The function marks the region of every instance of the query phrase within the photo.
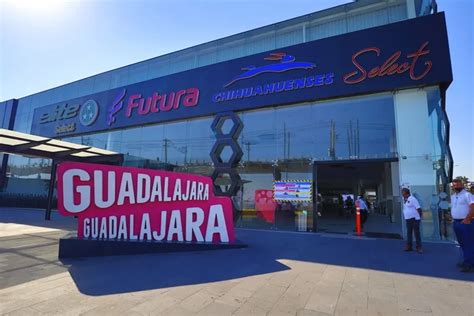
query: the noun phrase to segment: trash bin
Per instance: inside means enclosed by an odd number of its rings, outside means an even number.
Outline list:
[[[306,209],[301,211],[294,212],[296,213],[296,227],[297,231],[307,231],[307,213]]]

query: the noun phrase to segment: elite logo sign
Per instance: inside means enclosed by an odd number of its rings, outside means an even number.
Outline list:
[[[55,106],[53,110],[43,113],[40,117],[39,124],[60,123],[54,127],[56,135],[73,132],[77,130],[76,122],[71,121],[79,116],[79,122],[84,126],[90,126],[97,120],[99,113],[99,105],[95,100],[90,99],[81,104],[60,104]]]
[[[80,163],[64,162],[58,166],[58,209],[63,216],[78,216],[78,238],[87,239],[159,241],[231,242],[235,241],[232,213],[232,200],[228,197],[217,197],[213,194],[211,178],[197,175],[124,167]]]

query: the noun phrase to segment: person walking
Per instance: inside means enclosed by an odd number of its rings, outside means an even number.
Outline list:
[[[473,222],[474,214],[474,199],[473,195],[465,190],[464,185],[460,179],[453,179],[453,187],[454,193],[451,197],[451,213],[453,220],[453,228],[458,242],[462,250],[463,256],[463,261],[460,268],[460,272],[474,272],[474,220]]]
[[[349,195],[348,195],[345,201],[345,213],[346,217],[351,217],[354,212],[354,202],[351,196]]]
[[[360,211],[361,223],[361,229],[363,230],[365,222],[367,221],[369,212],[367,204],[364,199],[363,194],[359,196],[357,200],[356,200],[359,206]]]
[[[409,188],[402,188],[402,195],[404,200],[403,211],[404,217],[406,222],[407,238],[407,243],[404,251],[413,251],[413,234],[414,232],[416,243],[416,251],[419,253],[423,253],[420,231],[420,226],[422,211],[420,205],[418,201],[415,197],[411,195]]]

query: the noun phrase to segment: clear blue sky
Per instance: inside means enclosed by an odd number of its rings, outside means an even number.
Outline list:
[[[0,0],[0,101],[21,97],[125,65],[240,32],[348,2],[339,0],[154,0]],[[447,109],[451,124],[451,146],[455,162],[454,176],[465,175],[474,181],[474,112],[473,108],[474,72],[473,54],[474,32],[474,0],[437,0],[439,10],[446,12],[454,80],[447,92]]]

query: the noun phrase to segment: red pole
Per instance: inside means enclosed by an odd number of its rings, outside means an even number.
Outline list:
[[[355,202],[356,208],[356,235],[361,235],[361,223],[360,210],[359,201],[357,201]]]

